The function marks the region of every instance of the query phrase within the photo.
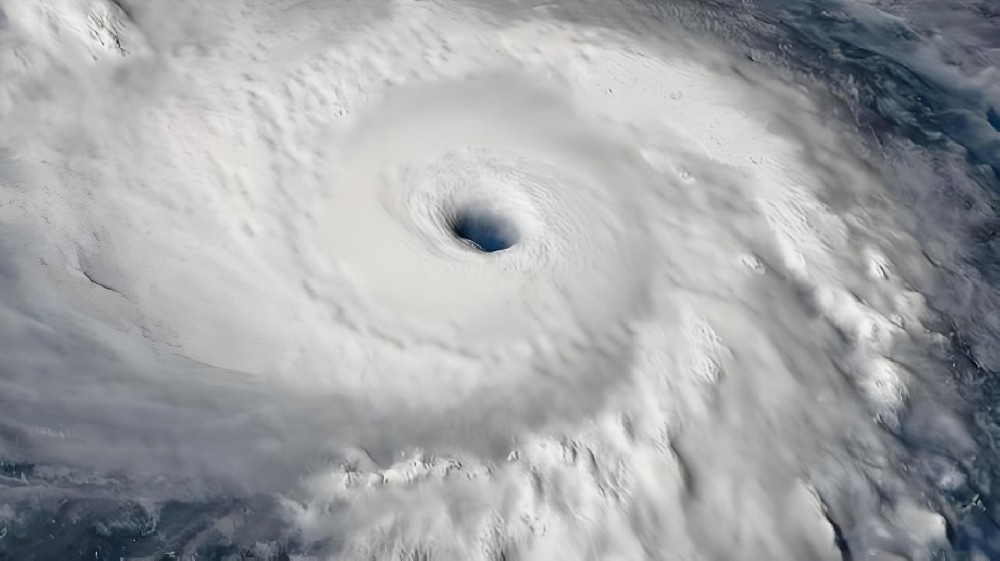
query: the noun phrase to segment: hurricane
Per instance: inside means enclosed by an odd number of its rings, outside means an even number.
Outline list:
[[[669,560],[984,560],[1000,558],[999,411],[1000,288],[1000,10],[992,3],[855,0],[1,0],[0,5],[0,559],[400,561]]]

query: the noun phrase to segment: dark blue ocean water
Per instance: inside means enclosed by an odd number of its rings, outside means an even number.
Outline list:
[[[1000,429],[1000,381],[995,358],[1000,340],[991,320],[1000,310],[992,306],[1000,283],[1000,122],[997,91],[1000,74],[990,75],[1000,59],[1000,2],[925,3],[900,1],[883,3],[767,0],[731,19],[735,27],[743,29],[748,55],[767,64],[789,67],[816,80],[838,96],[874,150],[884,150],[889,158],[902,138],[928,151],[922,155],[938,174],[927,185],[896,185],[901,200],[936,201],[940,212],[926,211],[922,234],[930,241],[943,230],[968,240],[960,254],[964,268],[941,271],[941,284],[926,292],[931,306],[942,314],[951,337],[949,385],[963,399],[960,408],[973,429],[978,449],[974,457],[949,457],[952,452],[933,435],[902,428],[899,435],[906,445],[923,453],[944,456],[963,468],[966,484],[948,493],[946,512],[950,550],[940,552],[941,559],[1000,559]],[[844,558],[863,559],[863,555],[847,550]],[[974,284],[962,278],[979,274]]]

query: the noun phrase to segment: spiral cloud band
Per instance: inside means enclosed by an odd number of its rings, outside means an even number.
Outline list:
[[[895,173],[816,88],[740,56],[638,3],[395,1],[2,1],[0,113],[0,249],[0,459],[7,470],[0,516],[15,555],[37,517],[71,507],[124,558],[211,558],[222,544],[267,559],[928,559],[949,541],[946,490],[975,446],[946,382],[949,334],[928,299],[936,274],[920,216],[894,198]],[[914,425],[944,441],[934,459],[910,448],[902,437]],[[178,522],[177,504],[190,505],[190,521]]]

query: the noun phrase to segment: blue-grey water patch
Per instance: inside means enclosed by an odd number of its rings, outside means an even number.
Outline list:
[[[951,352],[944,362],[951,365],[950,384],[965,401],[960,405],[974,430],[979,451],[974,458],[953,457],[951,450],[932,435],[911,432],[899,436],[923,458],[942,457],[965,472],[964,484],[946,491],[951,500],[947,534],[953,550],[939,552],[948,559],[1000,559],[1000,496],[995,488],[1000,482],[1000,387],[995,366],[976,356],[1000,344],[993,331],[981,329],[974,323],[979,314],[951,314],[961,276],[975,270],[985,282],[974,289],[995,294],[1000,282],[1000,220],[994,211],[1000,202],[1000,121],[989,93],[955,69],[917,55],[928,48],[928,38],[916,33],[909,22],[863,4],[822,1],[817,2],[766,2],[770,17],[784,32],[783,60],[791,66],[816,77],[849,103],[861,133],[869,136],[875,147],[887,147],[897,138],[907,139],[941,158],[930,164],[940,171],[939,193],[922,195],[941,198],[942,207],[954,210],[924,225],[928,238],[937,235],[936,229],[961,232],[968,240],[967,262],[970,270],[941,270],[942,286],[928,294],[931,303],[950,324]],[[952,153],[961,156],[968,166],[954,175],[943,172]],[[961,6],[941,6],[939,11],[958,10]],[[946,29],[947,33],[962,34],[962,29]],[[899,192],[905,194],[909,186],[902,185]],[[995,316],[995,308],[982,311]],[[994,27],[1000,35],[1000,22]]]

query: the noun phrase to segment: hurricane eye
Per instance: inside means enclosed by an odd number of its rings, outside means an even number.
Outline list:
[[[449,227],[456,238],[471,245],[481,252],[490,253],[506,250],[518,243],[518,234],[517,229],[511,221],[500,214],[489,210],[477,208],[465,208],[458,212],[449,222]]]

